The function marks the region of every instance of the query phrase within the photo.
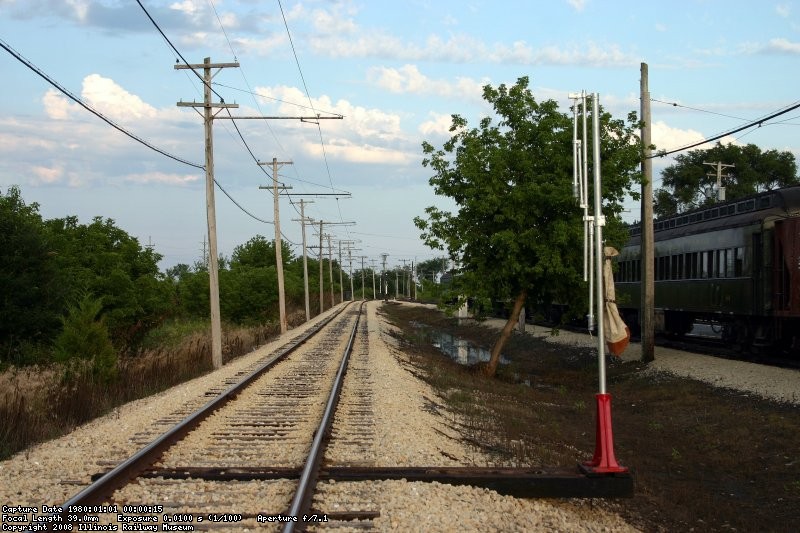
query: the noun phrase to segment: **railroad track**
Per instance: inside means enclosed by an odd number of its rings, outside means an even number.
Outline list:
[[[317,521],[361,520],[363,525],[378,513],[376,509],[348,511],[337,502],[337,513],[330,516],[311,507],[323,509],[327,501],[324,490],[314,501],[316,481],[347,367],[348,357],[357,341],[358,331],[366,335],[360,306],[350,305],[305,335],[292,339],[266,361],[224,390],[208,392],[214,398],[176,424],[174,416],[158,421],[157,428],[174,424],[132,457],[97,478],[95,482],[62,505],[61,519],[78,524],[85,515],[84,529],[98,529],[121,524],[118,515],[123,515],[134,525],[190,526],[195,530],[256,528],[286,526],[289,531],[300,522],[284,521],[289,517],[307,518],[305,526]],[[362,338],[361,360],[354,373],[352,389],[363,390],[345,410],[357,416],[337,430],[339,453],[363,459],[370,439],[370,389],[363,389],[357,381],[370,379],[364,361],[366,344]],[[136,437],[141,441],[152,437],[147,433]],[[364,506],[363,494],[357,502]]]
[[[383,511],[398,513],[391,498],[386,499],[383,481],[418,481],[483,487],[518,497],[615,497],[632,495],[633,486],[631,476],[591,477],[569,469],[535,469],[445,466],[382,466],[383,444],[376,444],[376,403],[384,413],[386,406],[375,398],[383,392],[376,378],[363,305],[350,304],[302,335],[297,336],[258,363],[229,379],[226,387],[206,392],[209,401],[195,410],[193,405],[158,421],[150,431],[135,436],[137,442],[147,443],[140,451],[108,471],[93,476],[94,483],[51,512],[62,521],[49,524],[51,530],[63,530],[64,525],[74,525],[73,530],[123,530],[154,531],[187,530],[240,531],[247,528],[273,531],[314,530],[338,527],[372,529]]]

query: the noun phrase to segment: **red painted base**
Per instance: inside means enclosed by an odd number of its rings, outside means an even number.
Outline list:
[[[628,472],[627,468],[619,465],[615,457],[613,447],[612,421],[611,414],[611,394],[596,394],[597,406],[596,445],[594,456],[591,461],[583,462],[582,469],[588,473],[599,474]]]

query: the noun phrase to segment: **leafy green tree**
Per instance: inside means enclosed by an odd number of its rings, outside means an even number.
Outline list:
[[[19,363],[26,363],[21,347],[27,344],[44,342],[49,344],[60,329],[60,317],[64,309],[69,280],[57,267],[54,258],[56,251],[35,203],[26,206],[18,187],[10,187],[6,194],[0,193],[0,276],[0,358]]]
[[[46,224],[56,249],[55,259],[58,270],[70,278],[70,298],[76,299],[86,292],[102,297],[105,321],[113,339],[119,347],[131,345],[145,333],[163,321],[172,310],[172,295],[171,284],[158,269],[158,262],[162,257],[151,249],[141,246],[138,240],[117,226],[113,220],[95,217],[90,224],[79,224],[76,217],[48,220]]]
[[[500,353],[527,298],[537,302],[563,301],[575,308],[586,298],[582,278],[582,212],[572,194],[572,118],[559,111],[556,101],[537,102],[528,87],[528,78],[522,77],[512,86],[484,87],[483,98],[490,103],[499,119],[495,125],[492,117],[482,118],[477,128],[469,128],[466,120],[458,115],[452,115],[451,138],[439,150],[427,142],[423,143],[424,165],[435,172],[429,180],[436,194],[451,197],[459,207],[455,214],[432,207],[426,208],[427,218],[414,218],[425,242],[431,248],[446,250],[459,267],[454,283],[460,296],[458,306],[467,298],[489,301],[513,302],[510,318],[495,343],[485,372],[492,376],[496,371]],[[622,234],[618,218],[622,202],[633,182],[639,179],[640,142],[636,133],[639,125],[635,113],[629,114],[627,121],[613,119],[609,114],[601,111],[601,154],[607,235],[611,243]]]
[[[675,163],[662,171],[662,187],[655,192],[654,197],[655,202],[654,211],[657,216],[665,216],[716,203],[716,170],[705,162],[720,162],[726,164],[734,164],[734,168],[724,168],[722,182],[726,189],[726,199],[730,200],[798,183],[797,166],[794,155],[790,151],[764,150],[753,144],[742,146],[731,144],[724,145],[718,142],[713,148],[702,150],[695,150],[676,156]]]
[[[259,267],[275,266],[275,242],[267,240],[264,236],[256,235],[244,244],[235,247],[230,261],[232,270],[242,266]],[[281,256],[284,267],[293,261],[293,253],[289,244],[282,240],[281,243]]]
[[[94,376],[104,381],[109,381],[117,377],[117,354],[111,341],[108,330],[103,320],[98,317],[103,307],[101,299],[94,298],[86,293],[76,304],[69,307],[66,317],[62,319],[63,329],[56,339],[54,345],[54,353],[56,361],[68,363],[74,360],[90,360],[92,364],[92,372]]]

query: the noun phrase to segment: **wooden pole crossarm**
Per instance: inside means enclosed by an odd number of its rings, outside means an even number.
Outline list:
[[[325,117],[314,117],[292,116],[234,116],[220,117],[221,119],[240,120],[262,120],[266,119],[271,120],[300,120],[301,122],[331,119],[340,120],[344,117],[340,115],[341,116]]]

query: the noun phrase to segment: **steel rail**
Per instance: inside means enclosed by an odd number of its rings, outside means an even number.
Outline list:
[[[296,519],[286,522],[283,529],[283,533],[293,533],[298,526],[302,530],[305,526],[304,520],[300,521],[301,515],[307,515],[310,510],[315,487],[332,423],[334,413],[337,406],[354,341],[357,332],[364,306],[362,301],[355,323],[353,327],[338,370],[318,429],[315,433],[310,451],[299,480],[297,489],[287,515]]]
[[[298,339],[284,344],[275,355],[254,370],[239,382],[232,385],[213,399],[188,416],[127,459],[82,490],[61,506],[61,511],[57,513],[66,523],[69,506],[96,505],[111,497],[114,491],[123,486],[155,462],[169,448],[197,426],[202,421],[237,395],[247,386],[259,377],[276,363],[304,344],[344,311],[349,305],[349,303],[330,316],[313,326]]]

